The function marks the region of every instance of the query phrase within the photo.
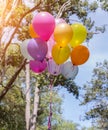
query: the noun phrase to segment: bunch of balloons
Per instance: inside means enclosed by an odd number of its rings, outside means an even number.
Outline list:
[[[85,40],[87,36],[87,31],[85,27],[80,23],[75,23],[71,25],[69,25],[66,21],[61,18],[55,19],[50,13],[46,12],[41,12],[34,16],[34,17],[30,26],[29,27],[29,33],[32,39],[28,39],[24,41],[21,45],[21,51],[24,57],[30,60],[30,66],[31,70],[37,73],[40,73],[47,69],[52,75],[57,75],[61,74],[68,78],[74,79],[78,72],[78,65],[84,64],[88,59],[89,57],[89,51],[87,47],[82,45],[81,45]],[[71,60],[68,59],[70,58]]]

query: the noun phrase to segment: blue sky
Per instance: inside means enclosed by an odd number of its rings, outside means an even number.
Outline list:
[[[77,76],[76,77],[75,81],[77,85],[81,86],[91,79],[93,69],[96,65],[96,61],[101,62],[105,59],[107,59],[108,61],[108,28],[107,26],[107,31],[103,34],[98,34],[93,37],[93,39],[91,39],[88,45],[88,47],[90,51],[90,57],[88,61],[84,64],[80,66],[79,67],[79,72]],[[91,121],[81,121],[84,115],[84,112],[88,110],[89,109],[88,106],[82,107],[78,105],[80,104],[79,100],[76,100],[75,97],[72,96],[72,94],[68,94],[64,89],[60,91],[61,96],[63,93],[65,96],[62,108],[63,108],[63,117],[68,120],[72,120],[72,121],[80,124],[80,125],[89,127],[91,125]],[[106,13],[103,11],[99,9],[98,9],[97,13],[91,15],[95,21],[96,24],[99,25],[108,24],[108,13]],[[87,45],[86,42],[85,45]]]

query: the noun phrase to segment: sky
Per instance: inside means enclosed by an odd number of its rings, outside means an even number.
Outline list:
[[[90,52],[90,56],[88,61],[84,64],[79,66],[79,72],[75,79],[75,83],[80,86],[83,86],[88,81],[90,81],[92,74],[92,72],[96,65],[96,62],[103,62],[103,60],[107,59],[108,61],[108,28],[107,26],[107,31],[103,34],[97,34],[90,40],[88,46],[86,42],[85,44],[88,48]],[[64,101],[62,106],[63,112],[63,117],[68,120],[72,120],[73,122],[78,123],[82,126],[86,126],[87,127],[92,126],[91,121],[82,121],[84,114],[84,112],[88,110],[89,109],[88,106],[79,106],[80,102],[79,100],[75,99],[75,97],[68,93],[66,90],[62,89],[60,92],[60,95],[64,94],[65,96]],[[99,25],[108,24],[108,13],[106,13],[103,11],[99,9],[98,9],[97,13],[96,13],[92,15],[91,13],[91,15],[95,21],[96,25]]]

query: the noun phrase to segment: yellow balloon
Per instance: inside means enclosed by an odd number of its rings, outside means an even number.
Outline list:
[[[83,42],[84,42],[85,38],[86,40],[87,35],[87,31],[85,26],[84,26],[80,23],[75,23],[71,25],[73,32],[73,36],[70,43],[71,47],[73,47],[73,48],[79,45]]]
[[[38,34],[34,31],[32,24],[30,24],[29,27],[29,33],[32,38],[39,38]]]
[[[69,47],[67,46],[69,45],[62,47],[63,46],[59,46],[61,45],[57,43],[57,44],[54,45],[52,49],[52,56],[53,60],[57,63],[55,64],[61,64],[65,62],[69,57],[71,52]]]
[[[55,28],[54,33],[54,39],[57,43],[62,45],[63,46],[67,45],[71,40],[73,35],[73,33],[72,29],[70,25],[66,23],[60,23],[62,24],[58,24]]]

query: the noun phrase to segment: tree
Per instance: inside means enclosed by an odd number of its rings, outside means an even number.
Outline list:
[[[62,85],[67,88],[69,92],[71,92],[78,97],[78,88],[73,81],[69,80],[66,80],[63,76],[59,75],[58,77],[53,76],[49,77],[51,75],[47,72],[39,75],[34,73],[31,74],[31,80],[28,78],[30,78],[27,73],[29,73],[28,66],[27,64],[26,71],[25,73],[25,68],[21,71],[16,80],[12,86],[12,93],[14,89],[13,88],[16,84],[19,88],[19,92],[23,95],[21,96],[24,97],[23,102],[25,102],[25,95],[26,97],[27,106],[26,113],[26,120],[27,130],[30,126],[30,129],[34,129],[36,126],[37,111],[39,111],[40,114],[38,116],[42,122],[37,121],[37,124],[41,124],[45,122],[42,121],[43,119],[46,123],[47,121],[47,119],[46,119],[48,115],[49,107],[46,108],[46,111],[43,110],[43,104],[42,106],[38,108],[38,105],[36,108],[36,106],[39,101],[38,97],[42,96],[43,94],[42,94],[39,96],[38,93],[41,93],[41,91],[45,91],[44,93],[45,96],[45,92],[48,93],[49,93],[48,85],[50,84],[50,80],[46,80],[46,79],[50,79],[54,80],[54,86]],[[5,68],[5,76],[1,83],[1,87],[2,89],[0,91],[1,93],[4,89],[4,87],[11,78],[18,66],[20,65],[22,57],[20,51],[19,52],[19,47],[18,45],[14,43],[9,46],[6,55],[7,65]],[[9,110],[13,113],[16,112],[16,117],[17,116],[15,122],[13,120],[13,125],[11,124],[11,120],[6,120],[6,118],[4,118],[4,120],[1,118],[1,122],[4,122],[1,128],[5,127],[5,129],[7,129],[11,127],[11,129],[25,129],[25,123],[24,114],[21,113],[21,115],[14,110],[14,108],[11,109],[10,105],[12,105],[9,102],[5,102],[5,100],[2,100],[1,103],[1,108],[5,109],[4,110],[4,112],[2,111],[1,115],[4,113],[6,114],[7,112],[5,105],[8,103]],[[58,104],[55,102],[56,107],[54,107],[54,114],[56,117],[56,111],[60,110],[59,106],[60,102]],[[19,115],[23,120],[22,124],[24,125],[23,127],[19,127],[20,123]],[[9,94],[11,96],[6,97],[6,99],[7,101],[9,97],[11,99],[12,97],[11,90]],[[12,119],[13,119],[13,117],[11,118],[11,113],[10,115],[7,114],[7,118],[9,116],[9,118]],[[24,107],[25,107],[25,103],[23,103],[22,109],[25,110]],[[49,101],[46,100],[47,101],[45,105],[45,106],[49,106],[48,103]],[[25,75],[26,73],[27,81],[28,82],[25,82]],[[27,85],[29,83],[29,79],[31,82],[30,81],[31,86]],[[38,92],[39,90],[37,92],[37,89],[41,89],[40,90],[40,92]],[[44,115],[45,112],[45,116],[43,117],[44,116],[41,117],[41,115]],[[9,125],[5,126],[6,123],[11,125]],[[47,95],[48,100],[49,100],[49,96]],[[32,101],[32,100],[34,100],[34,105]],[[25,91],[25,86],[27,87]],[[18,102],[16,99],[15,102]],[[54,94],[57,95],[57,93]],[[41,112],[39,110],[40,108]],[[30,112],[31,114],[31,115],[29,114]],[[14,105],[14,100],[13,103]],[[54,120],[56,119],[55,117]],[[35,90],[35,94],[34,92]],[[45,97],[43,98],[45,99]],[[44,100],[43,102],[45,102]],[[31,105],[30,103],[31,101]],[[22,112],[24,112],[23,110]],[[4,116],[0,116],[2,117]],[[16,124],[17,122],[17,126]],[[14,61],[16,62],[13,62]],[[17,91],[16,92],[17,94]],[[41,101],[41,98],[40,99]],[[18,114],[18,117],[17,115]]]
[[[86,119],[90,119],[90,118],[94,119],[94,122],[99,125],[97,126],[106,130],[107,128],[108,130],[108,106],[107,108],[108,104],[108,75],[108,61],[105,60],[103,63],[97,63],[97,65],[93,72],[93,76],[90,82],[87,83],[84,87],[85,93],[84,98],[84,102],[83,100],[82,104],[85,105],[89,104],[90,105],[90,109],[87,113],[86,111]]]
[[[25,109],[25,91],[25,82],[24,78],[25,76],[25,72],[23,71],[14,84],[18,86],[13,86],[12,88],[2,101],[0,105],[0,115],[1,113],[0,119],[1,123],[0,124],[0,129],[4,129],[7,130],[11,128],[11,130],[21,130],[25,129],[25,117],[24,113]],[[38,88],[40,88],[38,97],[39,95],[40,101],[39,99],[38,113],[35,114],[39,115],[35,117],[38,119],[33,121],[35,124],[36,122],[37,129],[43,128],[44,130],[47,129],[47,125],[49,112],[49,108],[50,96],[48,96],[52,93],[49,90],[48,86],[45,85],[45,81],[48,82],[45,78],[41,78],[45,76],[41,75],[42,77],[39,76],[33,73],[34,76],[32,77],[31,81],[31,87],[28,89],[32,90],[30,92],[31,97],[30,100],[31,103],[30,108],[31,116],[29,117],[33,120],[35,116],[34,114],[34,110],[37,110],[33,108],[34,106],[33,102],[36,102],[35,105],[37,102],[37,95],[34,93],[36,86],[37,85]],[[58,95],[58,93],[57,88],[53,88],[52,95],[52,106],[53,104],[52,113],[53,111],[52,120],[52,127],[56,127],[62,123],[62,119],[61,115],[62,113],[61,106],[62,100]],[[35,126],[31,124],[33,123],[31,121],[30,124],[32,126]],[[35,83],[36,79],[37,77],[38,81]],[[45,72],[46,76],[48,75]],[[4,87],[0,88],[3,89],[3,88]],[[10,74],[9,71],[8,73]],[[57,80],[57,82],[56,85],[58,82]],[[77,97],[77,92],[76,95]],[[34,98],[35,95],[36,97]],[[44,83],[44,87],[43,85]],[[63,84],[63,81],[62,82]]]
[[[58,130],[64,130],[62,129],[66,130],[64,129],[73,130],[78,130],[78,126],[80,125],[74,123],[70,121],[61,120],[61,123],[54,127],[53,129]]]
[[[16,85],[14,85],[7,95],[5,97],[1,103],[0,104],[0,129],[3,130],[10,130],[8,129],[15,130],[24,130],[25,128],[25,118],[24,114],[25,108],[25,99],[20,87]],[[4,88],[0,88],[0,90],[2,89]]]
[[[16,79],[16,80],[13,84],[11,89],[3,99],[0,104],[1,114],[1,119],[0,117],[1,123],[2,123],[0,128],[3,129],[10,129],[8,128],[19,130],[25,129],[25,121],[24,117],[25,105],[25,101],[27,102],[27,111],[26,113],[28,114],[30,110],[31,115],[27,116],[26,122],[27,121],[29,121],[27,128],[30,124],[30,129],[35,128],[37,123],[39,126],[44,123],[47,123],[47,118],[49,114],[49,101],[50,97],[48,85],[50,84],[50,80],[45,80],[47,79],[55,79],[54,84],[54,86],[58,86],[59,84],[63,85],[69,89],[68,91],[73,92],[74,95],[78,96],[78,89],[74,82],[72,81],[69,83],[67,85],[67,80],[68,82],[70,81],[65,79],[65,78],[60,75],[58,77],[52,76],[49,78],[50,74],[47,72],[40,74],[39,75],[32,72],[31,74],[31,78],[27,75],[26,74],[27,71],[28,74],[28,67],[26,72],[25,73],[25,67],[24,67]],[[11,44],[8,49],[6,55],[6,60],[8,61],[8,65],[5,68],[5,76],[1,83],[0,91],[1,93],[4,89],[5,84],[9,81],[16,70],[18,66],[20,66],[22,56],[19,50],[19,46],[16,44]],[[57,93],[58,92],[54,93],[54,97],[56,94],[56,98],[54,102],[54,117],[55,122],[57,118],[60,118],[60,108],[61,100],[58,98],[57,100]],[[27,76],[27,78],[30,78],[30,86],[28,86],[27,88],[24,86],[27,86],[29,79],[27,79],[27,84],[25,81],[25,75]],[[43,99],[42,104],[38,105],[40,106],[36,108],[36,106],[39,101],[39,99],[36,97],[40,97],[40,101]],[[19,97],[21,100],[22,106],[20,106]],[[38,119],[36,123],[37,114],[38,115]],[[19,98],[17,98],[17,93],[21,95],[18,95]],[[21,113],[20,114],[20,109],[23,112]],[[45,105],[46,107],[46,109],[42,109],[44,108]],[[37,92],[37,89],[41,89],[39,90]],[[14,117],[16,119],[13,121]],[[26,98],[27,95],[27,100],[25,100]],[[45,95],[47,95],[46,97],[45,99]],[[8,105],[8,109],[7,111],[7,107]],[[13,105],[16,104],[17,102],[17,105]],[[12,101],[13,104],[11,104]],[[11,62],[14,61],[16,62]],[[28,101],[29,98],[29,103]],[[17,109],[18,106],[18,111]],[[7,113],[9,112],[10,114]],[[21,118],[22,120],[19,119]],[[29,94],[28,92],[29,90]],[[31,105],[30,103],[31,101]],[[20,128],[19,126],[20,124]]]
[[[87,127],[89,128],[84,127],[80,129],[83,130],[101,130],[95,127]]]
[[[42,119],[42,118],[39,118],[38,112],[40,113],[40,117],[41,117],[41,114],[47,116],[48,114],[49,109],[49,105],[47,105],[51,103],[51,104],[53,107],[51,112],[51,114],[54,108],[54,113],[53,115],[55,115],[54,119],[52,117],[53,121],[52,119],[52,125],[54,121],[56,125],[56,121],[55,119],[60,118],[59,115],[60,111],[61,111],[60,107],[61,101],[58,97],[54,98],[56,94],[57,96],[57,91],[54,91],[54,90],[58,88],[58,85],[62,85],[62,86],[66,87],[69,92],[74,94],[77,98],[79,93],[78,91],[78,87],[74,82],[70,80],[66,80],[62,75],[56,76],[51,75],[47,72],[44,73],[39,75],[37,75],[33,73],[33,78],[31,79],[32,83],[33,86],[31,87],[33,88],[35,81],[36,79],[36,86],[39,90],[39,98],[40,98],[39,102],[40,102],[42,106],[39,105],[40,110],[38,110],[37,115],[38,115],[37,118],[37,124],[40,120],[40,124],[46,124],[48,120],[47,121],[47,117]],[[47,86],[51,85],[51,83],[53,88],[50,88]],[[46,104],[43,103],[46,101]],[[53,89],[53,91],[51,90],[49,89]],[[32,95],[34,95],[35,96],[33,92]],[[45,94],[47,95],[45,98]],[[57,111],[56,113],[55,111],[56,109]],[[52,93],[55,93],[53,94],[49,94]],[[50,79],[48,80],[45,79]],[[36,105],[35,103],[34,105]],[[58,116],[56,117],[58,118],[55,117]]]

